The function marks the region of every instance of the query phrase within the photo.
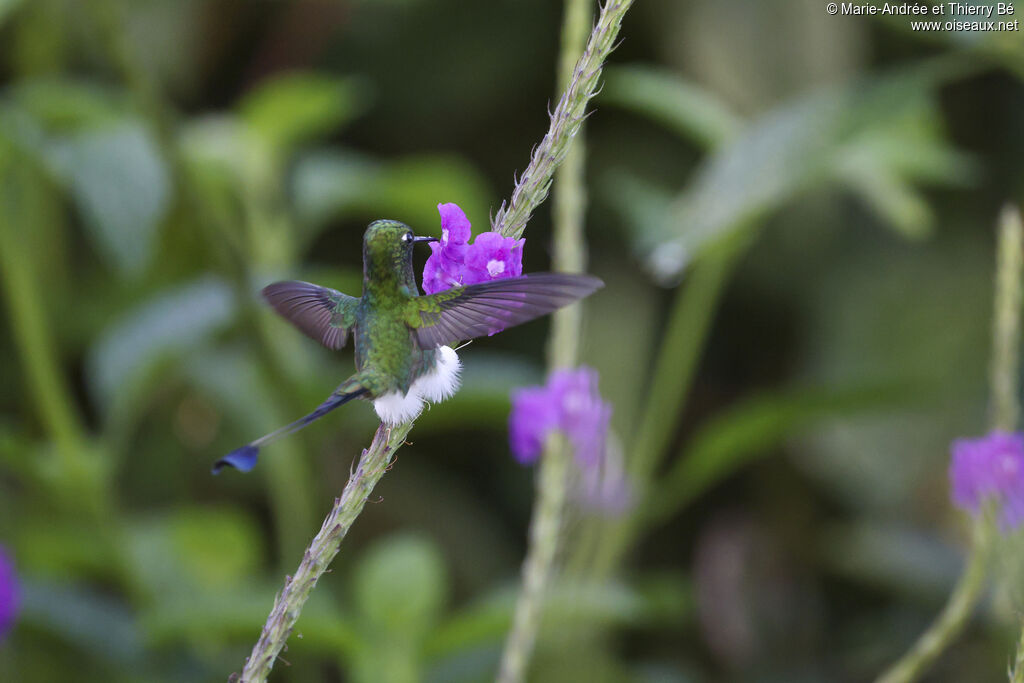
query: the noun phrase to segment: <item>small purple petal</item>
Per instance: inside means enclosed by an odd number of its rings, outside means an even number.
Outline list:
[[[19,608],[19,592],[17,580],[13,564],[1,546],[0,549],[0,640],[4,637],[13,624]]]
[[[441,218],[442,232],[442,245],[466,245],[471,237],[471,224],[462,209],[454,203],[441,203],[437,206]]]
[[[548,436],[557,426],[557,418],[558,412],[547,389],[543,387],[530,387],[514,391],[512,395],[512,407],[509,418],[509,430],[511,451],[520,463],[527,464],[535,461],[540,454]]]
[[[573,447],[577,463],[584,469],[601,467],[606,457],[606,442],[611,414],[611,406],[602,400],[597,389],[598,377],[595,370],[586,367],[573,370],[557,370],[550,375],[547,385],[520,390],[513,395],[513,408],[510,417],[510,436],[513,452],[521,462],[531,462],[537,457],[550,430],[557,429],[566,435]]]
[[[453,203],[444,203],[437,206],[442,222],[442,235],[440,241],[430,244],[431,254],[424,266],[422,288],[426,294],[434,294],[458,285],[470,285],[508,277],[522,276],[522,257],[525,240],[509,238],[493,231],[480,233],[470,245],[471,225],[461,208]],[[500,327],[493,330],[491,334],[501,331]]]
[[[955,505],[977,516],[981,513],[985,503],[991,501],[997,505],[1000,516],[1000,528],[1004,531],[1012,530],[1024,522],[1024,434],[1013,434],[997,431],[976,439],[958,439],[952,443],[949,473],[951,488],[951,497]]]
[[[517,240],[502,236],[499,232],[484,232],[477,236],[467,252],[465,261],[468,275],[478,282],[482,282],[521,275],[522,269],[522,246]],[[518,259],[514,258],[517,252]]]
[[[611,415],[611,406],[603,401],[597,389],[598,377],[595,370],[584,367],[576,370],[560,370],[553,373],[548,384],[560,410],[559,425],[573,444],[577,461],[584,467],[598,466],[603,460],[605,455],[605,443]]]

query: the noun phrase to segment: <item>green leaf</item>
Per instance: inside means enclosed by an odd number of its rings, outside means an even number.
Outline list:
[[[370,219],[387,216],[407,223],[422,234],[440,234],[440,220],[436,207],[439,203],[452,201],[460,205],[474,224],[476,233],[490,230],[487,220],[490,194],[479,173],[461,158],[445,155],[426,155],[410,157],[391,162],[381,162],[353,153],[321,150],[303,157],[297,164],[292,183],[292,192],[299,219],[306,227],[307,239],[312,238],[327,222],[341,217],[358,216]]]
[[[145,660],[145,649],[137,621],[127,606],[92,589],[71,585],[25,580],[22,584],[22,620],[59,637],[82,651],[125,666],[137,667]]]
[[[157,230],[170,204],[170,176],[154,139],[140,123],[125,122],[118,125],[81,133],[55,143],[49,156],[56,171],[66,182],[99,252],[124,274],[138,277],[149,264],[156,241]]]
[[[849,156],[851,146],[896,129],[915,128],[918,135],[928,136],[930,146],[953,158],[934,126],[930,92],[942,81],[960,73],[954,66],[930,64],[915,70],[909,70],[842,88],[826,88],[788,103],[751,123],[728,144],[716,150],[698,170],[695,179],[674,202],[666,228],[669,232],[658,238],[656,233],[639,236],[650,241],[641,246],[649,253],[649,266],[656,277],[668,281],[677,279],[681,271],[707,244],[759,219],[808,190],[844,180],[841,161]],[[906,183],[916,176],[904,166],[905,159],[877,157],[889,172]],[[908,215],[906,206],[900,206],[899,227],[919,226],[923,220],[919,213]],[[677,256],[669,260],[659,256],[667,250]]]
[[[653,617],[662,620],[669,612],[678,615],[689,609],[679,587],[669,588],[663,580],[648,585],[649,593],[645,595],[630,586],[618,582],[562,581],[551,585],[544,608],[543,628],[555,630],[577,624],[634,623]],[[510,625],[516,602],[516,590],[504,586],[450,618],[432,632],[425,646],[427,654],[433,657],[447,656],[457,652],[502,641]],[[648,596],[656,602],[648,602]]]
[[[853,388],[801,390],[749,399],[703,426],[672,464],[668,472],[659,481],[642,514],[652,522],[665,520],[723,479],[755,460],[768,455],[786,439],[801,431],[828,420],[860,413],[877,411],[905,402],[911,393],[908,386],[889,383]]]
[[[210,508],[186,507],[152,518],[134,522],[128,532],[128,555],[133,568],[131,575],[146,595],[157,600],[175,600],[186,594],[195,598],[202,594],[228,590],[233,586],[251,579],[262,558],[261,534],[253,521],[236,510]]]
[[[599,105],[612,104],[645,116],[683,137],[709,148],[714,148],[726,142],[740,130],[742,122],[725,104],[712,93],[667,71],[639,65],[610,67],[605,70],[605,84],[600,96]]]
[[[251,646],[254,630],[265,621],[281,585],[276,580],[272,583],[241,581],[234,585],[203,596],[201,600],[176,598],[162,601],[146,611],[143,620],[147,635],[153,644],[161,646],[184,642],[203,650],[219,644],[231,642]],[[315,599],[308,602],[304,608],[288,644],[290,650],[329,656],[353,656],[363,645],[361,636],[354,626],[338,610],[324,586],[318,586]]]
[[[109,407],[115,399],[125,400],[128,396],[121,396],[138,377],[160,359],[177,356],[197,346],[229,322],[234,317],[233,298],[230,288],[219,279],[208,277],[162,292],[125,315],[106,329],[88,352],[86,363],[91,388],[102,405]]]
[[[388,633],[417,636],[426,632],[438,618],[447,594],[447,578],[442,556],[434,544],[420,537],[404,535],[386,539],[377,543],[364,555],[355,570],[353,582],[356,602],[361,612],[370,623]]]
[[[355,116],[365,105],[367,94],[365,88],[355,79],[340,78],[324,74],[298,72],[276,77],[264,82],[244,98],[239,107],[242,119],[255,134],[276,148],[287,150],[307,141],[335,131]]]
[[[0,0],[0,26],[6,21],[10,14],[22,4],[23,4],[23,0]]]
[[[961,569],[962,563],[959,552],[939,538],[905,526],[862,522],[829,526],[822,534],[822,559],[831,569],[849,580],[887,589],[900,596],[913,596],[930,605],[949,593]]]
[[[124,97],[117,92],[86,81],[57,78],[33,78],[14,85],[9,89],[11,101],[28,115],[50,134],[74,134],[101,127],[114,125],[123,120],[128,111],[128,106]]]

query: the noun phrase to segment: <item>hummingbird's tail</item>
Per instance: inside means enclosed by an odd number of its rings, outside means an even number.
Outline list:
[[[301,429],[342,405],[367,393],[367,389],[360,384],[357,377],[353,377],[342,384],[319,406],[309,414],[256,440],[231,452],[216,462],[211,471],[215,475],[227,466],[245,472],[250,471],[256,464],[260,448]]]

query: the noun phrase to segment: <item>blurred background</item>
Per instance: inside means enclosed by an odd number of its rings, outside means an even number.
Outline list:
[[[863,681],[903,651],[939,610],[963,563],[967,524],[948,502],[948,442],[985,431],[994,234],[999,208],[1024,196],[1024,39],[1020,32],[911,32],[908,20],[826,15],[822,3],[790,0],[664,0],[638,3],[628,16],[586,130],[590,270],[609,285],[586,303],[585,361],[599,370],[624,467],[607,466],[602,491],[631,491],[630,503],[579,497],[564,531],[563,576],[548,605],[531,681]],[[257,291],[274,278],[304,279],[358,294],[361,232],[373,218],[400,218],[421,234],[439,234],[438,202],[457,202],[482,232],[545,131],[553,97],[562,5],[539,0],[474,3],[427,0],[0,0],[0,541],[16,564],[22,593],[19,621],[0,645],[0,681],[216,681],[241,668],[286,573],[292,572],[376,425],[369,405],[354,404],[267,450],[255,472],[210,477],[210,464],[225,452],[309,411],[352,369],[351,350],[330,354],[260,306]],[[424,414],[311,599],[272,681],[490,681],[508,626],[533,496],[533,471],[512,461],[505,433],[511,388],[542,382],[548,321],[539,321],[464,348],[465,386],[455,398]],[[1023,606],[998,589],[928,681],[1003,681]],[[545,204],[526,229],[526,271],[548,268],[551,211]]]

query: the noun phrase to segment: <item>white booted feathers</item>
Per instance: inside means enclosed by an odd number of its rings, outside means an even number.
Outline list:
[[[448,399],[456,392],[460,385],[461,362],[455,350],[447,346],[442,346],[437,349],[436,363],[433,368],[414,382],[406,396],[394,391],[374,400],[374,407],[378,416],[384,424],[392,426],[415,419],[422,410],[424,400],[435,403]]]

